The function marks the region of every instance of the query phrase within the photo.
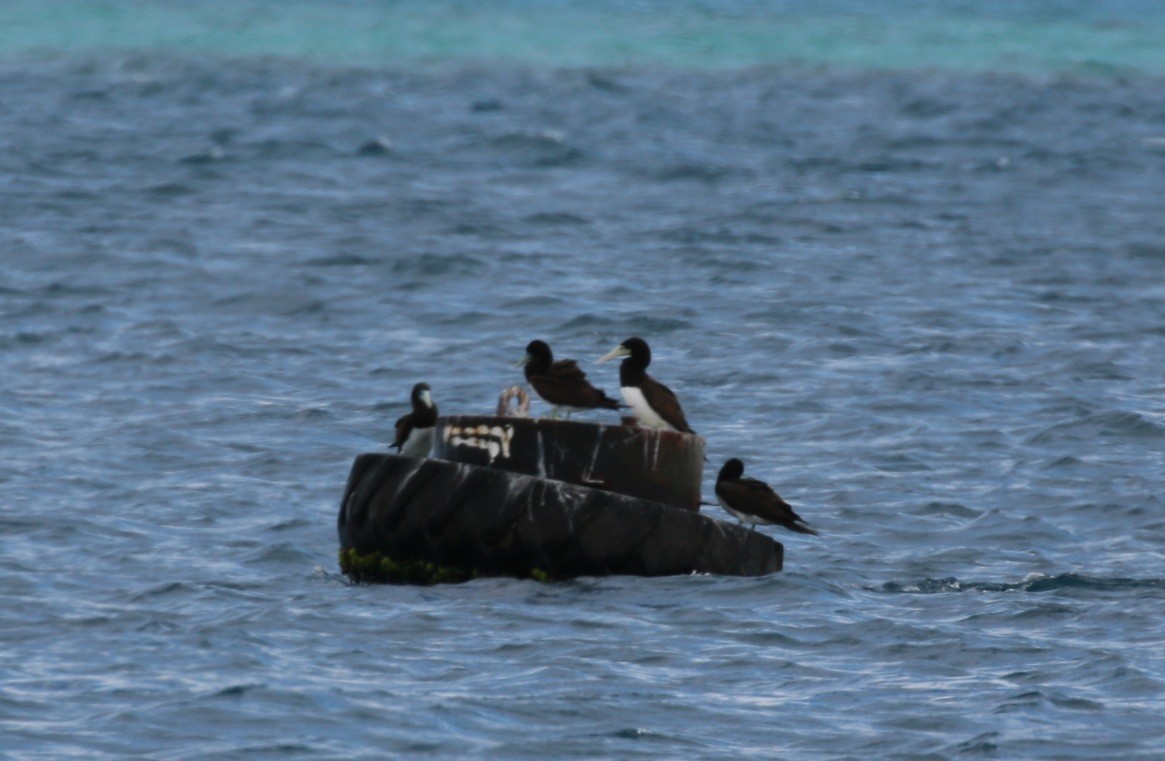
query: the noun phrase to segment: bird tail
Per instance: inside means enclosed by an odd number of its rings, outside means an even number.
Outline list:
[[[628,406],[618,402],[617,400],[608,397],[604,394],[600,401],[600,405],[602,408],[616,410]]]

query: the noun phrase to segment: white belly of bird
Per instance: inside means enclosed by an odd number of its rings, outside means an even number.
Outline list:
[[[400,455],[411,457],[427,457],[432,447],[434,427],[428,427],[426,428],[414,428],[401,446]]]
[[[677,430],[656,413],[647,402],[640,388],[636,387],[621,387],[621,393],[625,401],[629,406],[642,427],[673,431]]]

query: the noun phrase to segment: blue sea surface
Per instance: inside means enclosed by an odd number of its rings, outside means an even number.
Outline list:
[[[0,9],[0,758],[433,758],[1162,759],[1165,738],[1165,6],[1151,2],[797,3],[362,2],[8,0]],[[354,456],[386,449],[413,382],[428,381],[443,414],[491,413],[529,339],[542,338],[614,394],[618,370],[589,362],[633,334],[652,343],[652,373],[674,389],[707,445],[706,499],[721,462],[738,456],[823,534],[816,538],[760,527],[786,544],[786,570],[767,577],[582,578],[553,584],[501,578],[427,587],[350,585],[338,571],[335,513]]]

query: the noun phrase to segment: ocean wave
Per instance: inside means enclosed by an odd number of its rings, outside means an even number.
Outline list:
[[[1028,439],[1028,444],[1047,444],[1069,440],[1087,440],[1092,441],[1099,437],[1158,438],[1165,436],[1165,427],[1151,420],[1138,412],[1111,410],[1085,415],[1075,420],[1060,422],[1043,428]]]
[[[1142,579],[1125,577],[1094,577],[1069,572],[1055,575],[1032,574],[1017,582],[997,582],[963,581],[955,577],[929,578],[912,581],[888,581],[875,590],[895,594],[931,594],[972,591],[983,592],[1026,592],[1037,593],[1053,591],[1072,590],[1107,592],[1120,592],[1150,590],[1165,590],[1165,579],[1149,578]]]
[[[533,168],[548,168],[576,164],[585,157],[584,152],[568,140],[565,134],[557,130],[547,129],[534,131],[514,130],[483,139],[475,138],[462,143],[461,150],[480,158],[509,165]]]

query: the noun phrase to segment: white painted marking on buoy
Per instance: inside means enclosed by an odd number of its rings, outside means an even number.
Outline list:
[[[510,455],[510,444],[514,431],[512,426],[497,426],[491,427],[484,425],[463,427],[457,426],[447,426],[444,430],[445,442],[453,446],[465,446],[485,450],[489,455],[489,463],[493,463],[499,455],[508,459]]]

